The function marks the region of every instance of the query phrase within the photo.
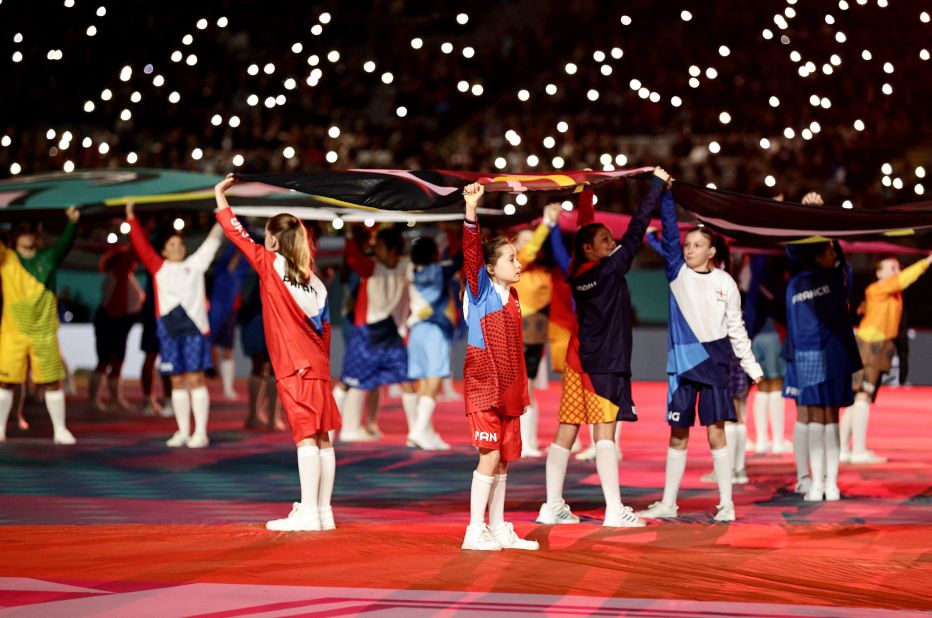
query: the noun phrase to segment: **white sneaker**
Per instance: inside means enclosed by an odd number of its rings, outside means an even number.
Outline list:
[[[59,445],[72,445],[76,443],[76,439],[73,435],[67,428],[54,432],[53,439],[53,443]]]
[[[170,401],[165,401],[161,407],[160,416],[164,418],[170,418],[174,417],[173,407]]]
[[[832,486],[828,485],[825,488],[825,501],[836,501],[840,500],[840,491],[836,484]]]
[[[632,507],[622,506],[621,510],[611,509],[606,509],[605,515],[603,523],[603,527],[645,527],[647,524],[634,513]]]
[[[293,509],[286,518],[268,521],[266,524],[266,529],[273,531],[293,532],[298,531],[321,531],[321,520],[317,507],[306,507],[301,503],[293,503]]]
[[[771,452],[778,455],[789,452],[793,452],[793,446],[791,441],[784,439],[782,440],[775,440],[772,446]]]
[[[223,395],[225,399],[233,401],[237,400],[239,396],[237,392],[233,390],[229,390],[231,391],[224,391]]]
[[[514,531],[512,522],[505,522],[493,528],[489,528],[493,538],[503,549],[510,549],[529,550],[534,551],[539,549],[539,542],[520,538]]]
[[[876,455],[873,451],[867,450],[863,452],[852,452],[850,458],[850,464],[879,464],[887,462],[887,458]]]
[[[412,433],[407,435],[407,445],[424,450],[429,451],[435,450],[430,436],[426,433]]]
[[[569,506],[563,500],[556,508],[547,503],[542,503],[536,523],[547,525],[570,524],[576,524],[580,523],[579,517],[573,514]]]
[[[733,503],[717,504],[717,512],[713,519],[718,522],[730,522],[735,521],[736,517],[735,510]]]
[[[436,431],[432,431],[430,435],[430,441],[432,446],[432,450],[442,451],[446,451],[451,450],[451,446],[443,440],[440,436]]]
[[[794,491],[795,493],[804,495],[807,494],[811,487],[811,479],[808,475],[797,481]]]
[[[839,456],[839,463],[847,464],[851,463],[851,451],[843,450],[845,451],[840,451]]]
[[[339,435],[339,441],[344,443],[361,442],[369,442],[376,441],[378,438],[361,427],[357,429],[342,430]]]
[[[523,445],[521,452],[521,458],[538,458],[542,456],[542,451],[536,448],[528,446]]]
[[[748,484],[750,480],[745,469],[734,471],[733,476],[733,484]]]
[[[592,461],[596,459],[596,447],[594,443],[586,448],[575,455],[575,460],[586,461]]]
[[[466,550],[489,551],[501,551],[502,545],[494,538],[486,525],[482,524],[468,524],[461,548]]]
[[[770,449],[770,444],[766,439],[755,444],[754,449],[755,454],[766,454]],[[748,451],[750,448],[750,444],[747,447]]]
[[[808,502],[814,502],[823,501],[825,492],[824,486],[820,484],[813,482],[810,487],[808,492],[804,495],[804,500]]]
[[[179,431],[176,431],[170,439],[166,441],[166,446],[174,448],[186,446],[190,438],[189,436],[183,434]]]
[[[320,529],[323,531],[334,530],[336,527],[332,507],[320,507],[318,508],[320,523]]]
[[[717,483],[717,479],[716,475],[714,471],[701,475],[700,481],[704,483],[714,484]]]
[[[667,505],[660,500],[649,505],[648,509],[638,512],[637,515],[642,518],[661,519],[674,519],[677,517],[678,507],[677,505]]]
[[[192,448],[206,448],[209,444],[209,439],[207,435],[203,434],[201,435],[195,434],[190,437],[187,442],[187,447]]]

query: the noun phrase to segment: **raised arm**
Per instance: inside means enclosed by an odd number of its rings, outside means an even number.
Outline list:
[[[649,227],[646,233],[645,239],[649,246],[662,257],[664,256],[664,252],[662,244],[657,232],[656,228]]]
[[[665,270],[668,281],[674,281],[684,263],[683,253],[678,225],[674,200],[671,192],[667,191],[663,196],[661,206],[662,234],[662,247],[661,254],[664,258],[665,264]]]
[[[257,268],[257,264],[263,257],[266,250],[262,247],[256,244],[246,229],[235,216],[230,208],[224,192],[238,181],[233,174],[229,174],[226,178],[215,186],[215,197],[217,205],[216,219],[223,232],[235,247],[241,251],[253,268]]]
[[[897,276],[888,278],[882,281],[879,281],[869,286],[867,293],[879,296],[884,295],[888,295],[903,291],[915,282],[920,276],[926,272],[932,262],[932,253],[923,259],[919,260],[901,271]]]
[[[210,230],[206,238],[192,255],[188,259],[193,266],[203,271],[207,271],[220,247],[224,232],[220,224],[216,223]]]
[[[130,224],[130,232],[129,237],[134,250],[140,261],[149,272],[153,275],[161,268],[164,260],[153,248],[148,239],[139,221],[135,216],[134,211],[134,206],[131,202],[126,204],[126,216],[127,220]]]
[[[75,239],[76,233],[77,223],[80,217],[80,213],[78,209],[72,206],[66,210],[66,214],[68,221],[62,234],[49,250],[49,255],[53,265],[57,268],[67,255],[72,247]]]
[[[651,182],[650,189],[629,222],[628,226],[615,251],[607,260],[623,272],[627,272],[636,254],[641,246],[645,232],[650,222],[652,213],[666,186],[670,180],[670,176],[661,167],[656,167]]]
[[[462,250],[463,254],[465,276],[470,293],[473,299],[478,299],[484,283],[488,283],[488,277],[479,276],[484,272],[484,260],[481,245],[479,224],[477,218],[477,205],[485,190],[479,183],[474,183],[465,187],[463,193],[466,205],[466,215],[464,221]]]
[[[568,276],[572,258],[565,245],[560,227],[557,225],[550,229],[550,244],[554,259],[564,274]]]

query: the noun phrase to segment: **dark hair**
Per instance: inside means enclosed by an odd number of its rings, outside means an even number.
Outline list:
[[[483,256],[486,266],[494,266],[499,257],[502,247],[511,244],[511,240],[505,236],[496,236],[484,242],[482,245]]]
[[[715,267],[725,270],[727,272],[731,272],[731,259],[729,246],[723,237],[706,227],[695,226],[686,232],[687,236],[693,232],[697,232],[703,235],[709,242],[711,247],[715,248],[715,254],[712,260]]]
[[[578,268],[586,261],[585,257],[584,246],[592,243],[597,233],[602,229],[608,230],[607,226],[601,223],[590,223],[578,229],[575,236],[572,262],[570,270],[570,276],[575,275]]]
[[[10,247],[15,250],[16,244],[20,236],[29,235],[33,235],[37,237],[37,246],[41,240],[37,224],[32,221],[21,221],[14,226],[10,236]]]
[[[792,269],[794,273],[802,272],[819,269],[820,267],[818,260],[828,249],[833,244],[830,242],[817,242],[815,243],[806,243],[795,245],[794,251],[795,255],[791,263]]]
[[[423,236],[415,239],[412,245],[410,257],[413,264],[417,266],[426,266],[436,261],[438,257],[438,249],[437,244],[434,239],[428,236]]]
[[[160,253],[164,250],[165,246],[172,237],[178,237],[183,240],[183,235],[172,227],[168,226],[164,226],[156,231],[153,237],[153,245],[157,252]]]
[[[385,227],[379,230],[376,235],[376,242],[382,242],[389,251],[392,251],[398,255],[402,255],[404,248],[404,241],[401,231],[396,227]]]
[[[883,262],[889,260],[895,260],[898,264],[900,259],[896,255],[888,253],[889,254],[882,254],[876,258],[873,262],[873,269],[875,273],[878,270]]]

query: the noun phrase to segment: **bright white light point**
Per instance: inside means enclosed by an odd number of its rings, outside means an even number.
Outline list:
[[[191,158],[195,160],[200,160],[203,156],[203,150],[200,148],[196,148],[192,151],[191,156]]]
[[[338,156],[337,152],[333,151],[329,151],[326,155],[326,161],[329,163],[334,163],[338,160]]]
[[[450,54],[453,50],[453,44],[449,42],[444,42],[441,46],[441,51],[446,54]]]
[[[70,173],[74,171],[75,167],[74,161],[68,160],[64,163],[63,167],[63,171],[67,173]]]
[[[781,29],[785,29],[789,26],[786,20],[781,14],[776,14],[773,19],[776,25]]]
[[[762,33],[763,38],[767,40],[769,40],[773,38],[773,34],[771,30],[767,29],[764,29]]]
[[[688,71],[690,75],[690,76],[697,77],[701,75],[701,70],[698,66],[694,65],[693,65],[689,67]]]
[[[176,218],[173,222],[173,227],[176,231],[180,231],[184,229],[185,225],[184,219],[180,218]]]
[[[331,223],[332,227],[336,230],[341,230],[344,226],[344,222],[342,218],[336,217]]]
[[[332,50],[327,54],[327,58],[331,63],[335,63],[339,61],[340,57],[340,53],[336,50]]]
[[[561,203],[561,207],[564,211],[571,212],[574,208],[574,206],[572,202],[568,200],[566,200]]]
[[[801,55],[798,51],[794,50],[795,51],[792,51],[790,55],[790,59],[794,62],[799,62],[801,59]]]
[[[15,175],[19,174],[22,170],[21,165],[15,162],[10,165],[10,171],[11,175]]]
[[[103,155],[108,153],[110,148],[109,149],[109,145],[105,142],[102,142],[98,147],[98,152]]]
[[[239,126],[241,121],[239,117],[234,115],[230,117],[228,123],[230,127],[235,128]]]
[[[91,138],[89,137],[85,137],[82,141],[82,145],[84,148],[88,148],[92,146],[93,143]]]
[[[106,8],[103,6],[99,6],[95,14],[99,17],[104,17],[106,14]]]
[[[196,27],[201,30],[205,30],[207,28],[208,24],[208,23],[207,19],[202,18],[196,23]]]
[[[612,67],[608,64],[604,64],[600,67],[600,71],[603,76],[607,76],[611,75],[612,71]]]
[[[573,63],[567,63],[565,66],[565,72],[570,75],[576,74],[577,70],[577,66]]]
[[[277,96],[275,100],[277,105],[284,105],[286,102],[286,97],[282,94],[281,94]]]
[[[762,149],[769,149],[771,145],[770,140],[766,138],[761,138],[759,144]]]
[[[899,190],[903,188],[903,182],[901,178],[898,177],[893,179],[893,188]]]
[[[374,62],[370,60],[370,61],[365,62],[363,66],[365,72],[370,73],[374,72],[376,68],[376,66],[375,62]]]
[[[96,26],[92,25],[88,27],[86,31],[86,35],[92,37],[96,35],[97,31],[97,30]]]
[[[494,161],[494,166],[498,169],[503,169],[506,167],[507,163],[505,158],[503,157],[497,157]]]
[[[535,155],[532,154],[527,157],[527,165],[531,167],[533,167],[537,166],[539,162],[539,158]]]
[[[930,15],[928,12],[924,11],[920,14],[920,21],[923,23],[929,23],[930,21]]]
[[[315,25],[311,27],[310,31],[313,36],[317,36],[321,35],[323,31],[323,27],[319,24],[315,24]]]
[[[766,186],[771,187],[775,186],[776,182],[776,180],[773,175],[769,175],[765,177],[764,181]]]
[[[295,155],[295,150],[292,146],[288,146],[283,149],[283,154],[284,158],[289,159],[293,158]]]
[[[769,101],[770,106],[775,108],[779,106],[780,102],[779,98],[775,96],[770,96]]]
[[[12,141],[9,135],[4,135],[2,139],[0,139],[0,144],[4,147],[8,147],[11,143]]]
[[[386,84],[391,84],[393,80],[393,74],[390,72],[384,72],[381,77],[381,81]]]
[[[480,96],[483,94],[484,90],[483,86],[480,84],[475,84],[471,87],[471,91],[474,96]]]
[[[292,90],[296,88],[296,81],[292,78],[287,78],[284,83],[284,87],[289,90]]]
[[[614,165],[610,164],[608,164],[603,166],[603,171],[613,171],[615,170]]]
[[[660,101],[661,97],[659,93],[655,92],[651,92],[649,98],[650,102],[656,103]]]
[[[833,73],[833,68],[831,64],[826,63],[822,65],[822,70],[824,74],[829,75]]]
[[[721,148],[720,144],[715,141],[713,141],[709,143],[708,147],[709,151],[713,154],[716,154],[720,152]]]
[[[469,16],[465,13],[460,13],[456,16],[456,20],[458,24],[463,25],[467,24],[469,20]]]
[[[132,74],[132,68],[129,66],[124,66],[121,71],[119,76],[120,80],[126,82],[131,78]]]
[[[326,24],[330,23],[331,19],[331,15],[329,12],[325,12],[320,15],[318,19],[321,24]]]
[[[107,240],[108,244],[114,244],[118,242],[118,237],[116,233],[111,232],[107,236]],[[66,168],[65,172],[69,171]]]
[[[555,169],[562,169],[565,164],[565,162],[563,158],[559,156],[555,156],[551,161],[552,165]]]
[[[821,126],[818,122],[814,121],[810,124],[809,128],[813,134],[818,134],[821,130]]]
[[[826,97],[825,97],[821,99],[821,107],[825,109],[829,109],[831,106],[831,101]]]
[[[689,82],[688,83],[690,87],[694,88],[698,88],[700,84],[699,80],[696,78],[690,78]]]
[[[95,105],[93,101],[89,100],[85,102],[84,107],[84,111],[90,113],[88,112],[93,112],[95,108]]]
[[[890,177],[885,175],[881,180],[881,184],[885,187],[889,187],[892,185],[892,181]]]
[[[473,47],[465,47],[462,51],[463,56],[466,58],[471,58],[475,55],[475,51]]]
[[[505,215],[512,215],[516,212],[516,208],[513,204],[509,203],[505,205],[503,210]]]
[[[174,62],[179,62],[183,59],[183,55],[181,51],[176,50],[172,53],[170,58]]]
[[[255,106],[257,105],[259,101],[259,97],[255,94],[251,94],[247,99],[247,104],[250,106]]]
[[[721,56],[726,57],[730,54],[730,51],[728,47],[724,45],[723,45],[719,47],[718,51]]]
[[[599,50],[598,50],[593,53],[593,58],[595,61],[600,63],[604,61],[606,57],[606,55],[603,51]]]
[[[126,121],[130,120],[132,116],[131,110],[127,109],[123,109],[120,115],[121,120]]]
[[[844,0],[840,0],[838,4],[839,9],[844,11],[848,9],[849,7],[848,3]]]
[[[528,196],[524,193],[520,193],[515,196],[515,201],[517,205],[522,206],[526,205],[528,201]]]
[[[212,116],[211,120],[211,124],[214,126],[219,126],[223,121],[222,116],[218,114],[216,114]]]
[[[919,54],[921,59],[924,61],[928,61],[930,58],[930,52],[926,49],[922,49]]]
[[[244,155],[238,154],[232,158],[232,165],[236,167],[242,166],[244,164],[245,160],[243,156]]]
[[[717,76],[717,72],[715,68],[709,67],[706,71],[706,77],[709,79],[715,79]]]
[[[646,87],[642,87],[638,90],[638,94],[640,98],[644,99],[648,98],[650,94],[650,90]]]
[[[611,154],[607,153],[603,153],[600,157],[599,161],[603,166],[611,164],[613,159]]]
[[[722,124],[726,124],[730,123],[731,119],[731,118],[730,114],[726,111],[722,111],[719,116],[719,120]]]
[[[229,21],[226,17],[220,17],[217,21],[217,26],[221,28],[225,28],[228,25]]]
[[[682,104],[682,100],[679,96],[674,96],[670,98],[670,102],[673,107],[680,107]]]
[[[626,26],[631,24],[632,20],[630,16],[626,15],[622,16],[620,20],[622,24]]]
[[[892,94],[893,90],[892,86],[888,83],[884,83],[881,90],[882,90],[883,94],[888,95]]]
[[[691,12],[687,10],[683,10],[680,15],[681,19],[685,22],[691,21],[692,17],[692,16]]]
[[[918,195],[923,195],[924,193],[924,186],[921,184],[916,184],[914,188],[914,192]]]
[[[836,33],[835,38],[838,43],[844,43],[846,40],[846,36],[843,32],[839,31],[840,32]]]
[[[865,124],[862,120],[858,119],[854,122],[854,126],[855,130],[859,131],[863,131],[865,128]]]
[[[835,66],[839,66],[842,62],[840,56],[836,54],[833,54],[830,58],[830,63]]]
[[[307,61],[310,66],[316,66],[319,64],[320,60],[318,55],[314,54],[310,56],[309,56]]]
[[[717,189],[717,186],[713,183],[707,183],[706,187],[710,189]]]
[[[16,63],[21,62],[23,58],[23,54],[19,51],[17,51],[13,53],[12,58],[13,62]]]
[[[842,208],[847,209],[853,209],[853,203],[849,200],[845,200],[842,204]]]
[[[411,40],[410,44],[413,49],[421,49],[423,46],[423,41],[420,37],[416,37]]]
[[[521,89],[523,90],[519,90],[518,95],[519,100],[523,101],[527,101],[529,99],[530,95],[529,91],[525,89]]]
[[[189,66],[193,66],[197,64],[197,59],[196,55],[192,54],[187,57],[186,62]]]
[[[55,138],[57,134],[55,130],[53,129],[49,129],[46,134],[46,139],[51,140],[55,139]]]
[[[174,92],[171,92],[168,98],[169,102],[173,103],[178,103],[180,100],[180,94],[176,91],[172,91]]]
[[[627,163],[627,159],[626,155],[622,154],[617,154],[614,160],[615,164],[619,166],[623,166]]]
[[[630,88],[635,91],[637,91],[642,87],[640,81],[636,79],[632,79],[629,83]]]
[[[828,13],[825,17],[825,23],[829,25],[833,25],[835,21],[833,16],[829,14]]]
[[[565,133],[568,129],[568,124],[564,121],[560,121],[557,125],[557,131],[561,133]]]
[[[799,75],[802,77],[806,77],[809,75],[809,71],[806,66],[800,66],[798,70]]]
[[[587,93],[587,97],[590,101],[594,101],[598,100],[599,96],[599,92],[598,91],[594,89],[590,89]]]
[[[792,128],[788,127],[783,132],[784,136],[788,139],[791,139],[795,136],[795,132]]]
[[[401,118],[405,117],[407,115],[407,111],[406,107],[402,106],[399,106],[396,110],[396,115]]]
[[[801,135],[804,140],[810,140],[813,136],[812,132],[807,128],[806,128],[801,131]]]
[[[187,46],[191,45],[193,42],[193,36],[189,34],[187,34],[182,38],[182,43]]]
[[[74,7],[75,3],[75,0],[64,0],[64,5],[66,8],[70,8]]]
[[[461,92],[466,93],[469,89],[469,83],[464,80],[460,80],[457,85],[457,89]]]
[[[164,77],[160,75],[156,75],[153,80],[153,85],[156,87],[160,87],[165,84],[163,83],[165,82]]]
[[[548,95],[552,95],[556,94],[557,90],[557,89],[556,85],[552,84],[547,84],[546,88],[545,86],[545,91]]]
[[[615,59],[620,59],[623,57],[623,53],[624,53],[622,49],[617,47],[614,47],[611,51],[611,56]]]
[[[920,178],[924,178],[926,175],[926,171],[923,166],[919,166],[915,169],[915,173],[916,177]]]
[[[881,172],[886,175],[888,175],[892,174],[892,168],[891,164],[887,163],[884,163],[881,167]]]
[[[883,69],[885,73],[892,74],[894,71],[894,67],[891,62],[887,62],[883,65]]]

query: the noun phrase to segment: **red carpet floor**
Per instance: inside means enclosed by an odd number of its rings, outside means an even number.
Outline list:
[[[466,425],[459,402],[440,404],[437,429],[455,448],[450,453],[425,453],[403,447],[403,417],[397,400],[386,401],[380,423],[385,436],[379,443],[337,446],[336,532],[291,534],[266,532],[263,521],[286,514],[298,492],[293,450],[287,434],[241,430],[244,403],[222,401],[214,391],[210,449],[173,451],[162,446],[174,423],[170,419],[127,417],[101,423],[82,421],[80,398],[70,399],[71,427],[79,441],[75,447],[53,447],[43,409],[30,409],[31,431],[11,433],[0,449],[0,615],[72,616],[95,615],[314,616],[509,615],[778,616],[905,615],[932,610],[932,523],[929,388],[883,390],[871,418],[870,447],[891,459],[887,464],[842,467],[841,502],[807,504],[792,493],[792,455],[749,457],[750,484],[734,488],[738,522],[728,525],[710,523],[718,492],[698,478],[712,466],[704,434],[694,429],[677,521],[624,531],[601,529],[601,492],[593,463],[572,461],[567,478],[566,499],[585,520],[578,526],[543,527],[532,522],[544,496],[544,460],[522,460],[510,468],[507,513],[521,534],[541,541],[541,552],[478,554],[458,549],[467,518],[469,481],[476,457],[466,442]],[[634,389],[642,420],[623,426],[620,476],[624,502],[640,509],[661,496],[667,431],[662,419],[664,385],[639,382]],[[540,395],[542,444],[552,437],[559,384]],[[787,435],[794,418],[788,405]]]

